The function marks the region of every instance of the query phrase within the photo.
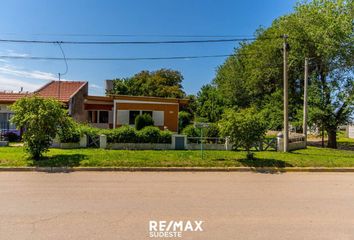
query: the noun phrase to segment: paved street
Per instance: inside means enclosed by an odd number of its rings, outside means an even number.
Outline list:
[[[0,177],[0,239],[56,239],[60,240],[75,239],[149,239],[149,220],[202,220],[204,232],[184,232],[181,239],[233,239],[354,239],[354,173],[297,173],[275,174],[247,173],[200,173],[106,172],[46,173],[13,173],[1,172]]]

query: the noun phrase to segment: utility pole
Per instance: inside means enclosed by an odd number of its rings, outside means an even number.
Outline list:
[[[61,91],[60,86],[61,77],[61,73],[58,73],[58,81],[59,79],[58,84],[58,101],[60,101],[60,96],[61,92],[59,91]]]
[[[288,62],[288,45],[287,40],[288,36],[287,35],[283,35],[284,42],[283,43],[283,77],[284,99],[284,124],[283,122],[284,126],[283,138],[284,144],[283,148],[284,152],[288,152],[289,136],[288,114]]]
[[[308,109],[308,58],[305,58],[304,75],[304,98],[303,115],[303,132],[305,140],[305,143],[307,147],[307,127]]]

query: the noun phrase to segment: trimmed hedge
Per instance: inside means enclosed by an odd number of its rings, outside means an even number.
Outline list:
[[[171,131],[163,131],[156,127],[152,126],[148,126],[138,131],[133,127],[128,126],[124,126],[114,129],[101,129],[92,127],[88,125],[70,124],[59,131],[59,135],[60,141],[64,143],[73,142],[80,142],[80,136],[86,135],[93,137],[103,134],[107,136],[107,142],[110,143],[171,143],[172,135]]]

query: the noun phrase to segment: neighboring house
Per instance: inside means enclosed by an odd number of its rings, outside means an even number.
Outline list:
[[[0,130],[13,130],[17,128],[12,124],[8,121],[13,113],[10,109],[10,105],[14,103],[17,100],[23,97],[37,95],[46,98],[52,98],[59,99],[67,108],[70,114],[75,120],[84,122],[87,119],[85,110],[84,109],[84,100],[88,94],[88,82],[68,81],[51,81],[36,91],[31,93],[27,92],[26,93],[20,92],[16,93],[12,92],[0,92]]]
[[[152,97],[130,96],[119,95],[117,96],[104,97],[100,96],[88,96],[85,101],[85,110],[87,110],[88,116],[88,122],[92,125],[101,128],[115,128],[124,125],[134,125],[135,119],[138,115],[147,114],[151,115],[154,121],[154,125],[163,130],[167,129],[173,132],[178,132],[178,115],[180,106],[188,103],[188,100],[182,99],[168,98]]]
[[[69,114],[77,121],[86,123],[99,128],[116,128],[125,125],[134,125],[136,116],[143,114],[147,114],[151,115],[154,121],[154,125],[162,129],[167,129],[173,132],[178,132],[178,114],[180,106],[188,104],[188,100],[183,99],[152,97],[128,96],[119,95],[115,96],[88,96],[88,82],[66,81],[52,81],[33,93],[18,93],[0,92],[0,130],[15,129],[15,126],[9,123],[12,113],[8,107],[21,97],[36,95],[47,98],[55,98],[60,100],[68,109]]]

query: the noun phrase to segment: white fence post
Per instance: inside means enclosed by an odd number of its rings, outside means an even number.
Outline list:
[[[100,141],[100,148],[104,149],[107,148],[107,136],[105,135],[100,135],[99,139]]]
[[[284,133],[280,132],[277,134],[277,151],[283,151],[284,144],[283,143],[283,134]]]
[[[80,137],[80,148],[86,148],[87,146],[87,135],[84,134],[84,135]]]

